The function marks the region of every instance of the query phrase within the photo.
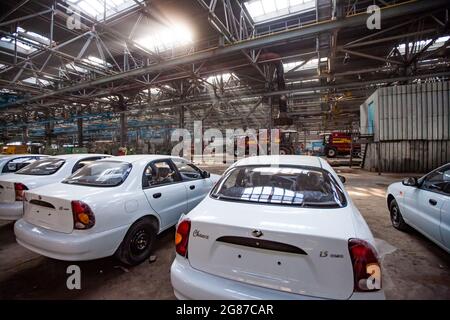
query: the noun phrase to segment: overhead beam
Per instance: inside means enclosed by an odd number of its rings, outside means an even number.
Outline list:
[[[358,26],[365,27],[368,16],[366,13],[360,13],[338,20],[332,20],[321,22],[313,23],[309,25],[263,36],[258,37],[222,47],[213,48],[203,51],[181,57],[163,61],[140,68],[107,76],[75,85],[62,88],[58,90],[33,97],[19,100],[4,106],[7,107],[39,100],[64,93],[68,93],[103,84],[108,83],[126,78],[139,76],[150,73],[154,73],[174,68],[186,64],[192,64],[200,62],[206,59],[212,59],[229,55],[242,50],[247,50],[269,46],[299,38],[333,30],[337,28],[346,28]],[[387,7],[381,8],[381,16],[383,21],[397,17],[421,13],[448,5],[448,0],[422,1],[412,1]]]

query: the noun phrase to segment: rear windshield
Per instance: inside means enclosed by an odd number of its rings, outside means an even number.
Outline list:
[[[47,159],[38,160],[21,169],[16,172],[16,174],[31,175],[51,175],[57,172],[64,164],[66,160],[55,158],[45,158]]]
[[[236,167],[227,172],[217,184],[212,191],[211,196],[217,199],[243,201],[248,202],[270,204],[289,205],[305,207],[325,207],[338,208],[346,206],[346,200],[343,191],[330,173],[323,169],[304,167],[281,167],[259,166],[248,166],[244,167]]]
[[[130,163],[111,161],[103,161],[99,162],[93,162],[90,164],[85,166],[63,181],[63,183],[80,185],[102,187],[113,187],[122,184],[126,179],[132,167]]]

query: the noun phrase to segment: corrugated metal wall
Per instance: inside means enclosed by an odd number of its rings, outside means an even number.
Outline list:
[[[396,172],[400,173],[407,172],[428,172],[440,166],[450,162],[450,140],[433,141],[415,140],[416,141],[379,142],[380,152],[381,172]],[[371,171],[378,171],[378,167],[376,143],[372,143],[368,147],[365,165],[364,168]]]
[[[360,108],[365,108],[374,98],[377,106],[376,124],[374,138],[375,142],[368,146],[366,156],[365,169],[376,171],[379,163],[383,172],[428,172],[443,164],[450,162],[450,82],[418,84],[382,88],[378,90],[378,95],[372,95]],[[380,160],[378,161],[377,143],[380,148],[379,152]]]
[[[450,99],[449,82],[442,82],[440,83],[434,83],[411,85],[388,87],[379,89],[378,99],[379,125],[379,141],[412,140],[450,140],[450,122],[449,101]]]

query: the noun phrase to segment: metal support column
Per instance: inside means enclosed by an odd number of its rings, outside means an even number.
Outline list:
[[[83,135],[83,118],[79,117],[77,120],[78,138],[78,147],[80,147],[80,148],[84,146],[83,143],[84,138]]]

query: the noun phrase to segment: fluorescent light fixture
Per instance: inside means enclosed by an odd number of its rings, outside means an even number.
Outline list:
[[[297,13],[315,8],[315,0],[251,0],[244,2],[246,8],[255,23],[260,23],[271,20],[274,20]]]
[[[141,0],[65,0],[74,11],[80,11],[96,20],[101,20],[108,19],[119,13],[123,11],[137,6],[138,4],[144,2]]]
[[[162,52],[182,46],[191,44],[193,41],[193,36],[189,28],[181,24],[174,24],[169,27],[163,27],[151,34],[145,37],[136,40],[135,42],[141,47],[148,50],[156,52]]]

